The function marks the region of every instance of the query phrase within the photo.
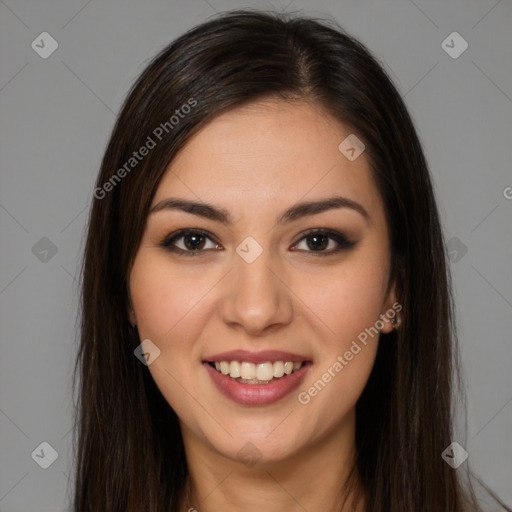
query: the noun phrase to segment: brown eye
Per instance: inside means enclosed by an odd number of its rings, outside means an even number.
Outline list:
[[[318,230],[319,229],[306,233],[300,240],[298,244],[294,245],[294,249],[312,253],[317,253],[317,255],[327,255],[336,253],[344,249],[348,249],[354,246],[356,242],[349,241],[346,236],[341,233],[332,231]]]
[[[205,242],[207,238],[202,235],[193,233],[191,234],[185,235],[181,238],[183,238],[185,247],[189,250],[199,250],[204,248]]]
[[[321,234],[313,234],[306,237],[308,248],[314,251],[319,250],[323,250],[327,248],[330,240],[328,236]]]
[[[204,252],[213,249],[217,250],[221,248],[207,233],[200,230],[181,230],[168,236],[159,245],[172,252],[181,253],[189,253],[191,254]]]

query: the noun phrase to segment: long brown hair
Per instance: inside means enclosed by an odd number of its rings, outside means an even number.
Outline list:
[[[368,512],[400,511],[457,512],[480,510],[471,487],[464,486],[458,475],[440,456],[452,439],[453,377],[457,375],[457,349],[449,273],[441,228],[429,172],[418,137],[399,93],[382,68],[365,47],[333,23],[296,16],[245,10],[226,13],[187,32],[152,59],[132,88],[122,108],[105,152],[95,189],[82,268],[81,339],[75,369],[75,385],[79,385],[75,427],[76,467],[73,511],[178,512],[188,472],[177,416],[158,390],[148,370],[133,354],[140,341],[128,318],[128,275],[142,236],[151,201],[166,168],[186,141],[211,119],[228,109],[267,97],[313,101],[353,130],[366,146],[366,154],[384,202],[390,237],[392,263],[391,276],[397,280],[399,300],[403,307],[401,328],[380,344],[373,372],[357,405],[356,428],[357,468],[365,488]]]

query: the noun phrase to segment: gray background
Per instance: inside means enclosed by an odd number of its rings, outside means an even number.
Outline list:
[[[382,60],[403,96],[415,121],[431,167],[451,256],[468,401],[468,436],[456,439],[468,450],[471,467],[511,505],[512,501],[512,379],[510,370],[512,319],[512,188],[512,71],[512,3],[508,0],[428,0],[274,1],[195,0],[191,1],[54,1],[0,0],[0,247],[0,317],[2,352],[0,362],[0,512],[66,511],[68,483],[72,470],[71,419],[72,410],[71,375],[76,346],[77,274],[86,217],[96,174],[116,114],[133,80],[157,51],[188,28],[221,11],[245,6],[294,10],[335,18],[344,28],[364,42]],[[30,455],[45,440],[58,452],[58,459],[47,469],[42,469]],[[458,58],[453,58],[441,47],[444,40],[456,30],[470,45]],[[30,46],[46,30],[60,46],[45,60]],[[460,41],[448,42],[454,52],[461,48]]]

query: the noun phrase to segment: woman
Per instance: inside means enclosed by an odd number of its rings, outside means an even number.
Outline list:
[[[401,99],[381,67],[361,44],[324,21],[249,11],[227,13],[193,29],[164,49],[146,68],[127,97],[106,150],[95,190],[83,265],[82,338],[76,367],[81,373],[74,511],[174,511],[289,510],[462,512],[481,510],[466,474],[465,452],[452,436],[452,374],[457,370],[456,342],[445,250],[429,173],[414,127]]]

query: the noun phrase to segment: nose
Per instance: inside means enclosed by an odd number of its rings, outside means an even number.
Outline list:
[[[291,323],[294,314],[293,301],[293,295],[286,283],[284,277],[270,257],[267,251],[263,252],[253,263],[248,263],[241,258],[235,258],[235,267],[224,283],[225,290],[219,305],[223,321],[232,328],[237,329],[253,336],[262,336],[280,329]]]

